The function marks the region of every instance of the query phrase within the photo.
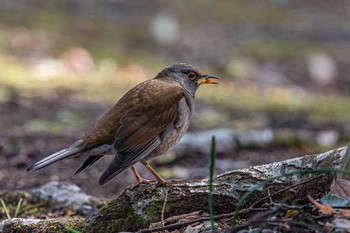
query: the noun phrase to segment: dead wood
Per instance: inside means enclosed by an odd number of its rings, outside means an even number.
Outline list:
[[[305,199],[306,195],[317,194],[328,190],[334,176],[335,169],[346,169],[348,165],[348,146],[320,154],[308,155],[284,161],[242,169],[230,171],[214,177],[213,190],[213,202],[215,214],[233,213],[238,203],[242,204],[241,208],[247,208],[252,205],[259,206],[266,202],[283,200],[296,202]],[[133,190],[126,190],[116,199],[110,202],[97,213],[86,220],[84,232],[97,232],[134,231],[143,228],[148,228],[151,223],[160,221],[162,217],[168,218],[198,211],[208,212],[208,179],[186,182],[180,182],[163,186],[143,185]],[[269,194],[271,198],[266,198]]]

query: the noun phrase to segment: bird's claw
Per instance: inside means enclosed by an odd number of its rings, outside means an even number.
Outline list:
[[[129,190],[132,190],[136,188],[142,184],[148,184],[157,183],[157,181],[153,180],[141,179],[139,180],[133,184],[129,186],[128,187]]]

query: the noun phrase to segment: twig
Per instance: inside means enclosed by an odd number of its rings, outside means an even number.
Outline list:
[[[300,175],[306,174],[325,173],[337,173],[350,174],[350,171],[348,170],[332,168],[320,168],[316,169],[312,169],[298,170],[290,172],[285,173],[265,180],[265,181],[259,183],[253,188],[246,192],[241,198],[236,205],[234,215],[232,219],[231,225],[234,226],[236,225],[239,213],[239,210],[248,198],[259,188],[263,188],[263,187],[267,186],[267,184],[277,179],[279,179],[283,177],[289,177],[297,174]],[[298,185],[295,185],[281,190],[278,193]],[[272,194],[275,195],[276,193]],[[263,200],[267,199],[265,198],[266,199],[261,199]]]
[[[171,224],[166,226],[149,229],[142,229],[136,232],[139,233],[147,233],[154,232],[158,231],[169,230],[182,227],[185,226],[190,225],[190,224],[204,221],[208,221],[211,220],[211,217],[205,217],[197,219],[187,221],[187,222]],[[214,216],[214,220],[223,219],[221,218],[229,217],[233,215],[233,213],[228,213],[230,214],[221,214],[223,215]]]
[[[168,189],[165,194],[165,199],[162,207],[161,216],[161,223],[163,227],[164,225],[164,213],[168,197]]]
[[[274,202],[272,200],[272,199],[270,191],[270,188],[267,188],[268,195],[270,200],[270,203]]]
[[[303,222],[290,219],[276,219],[272,222],[273,221],[267,221],[267,224],[270,225],[274,225],[274,226],[278,223],[283,223],[278,226],[285,226],[286,222],[287,223],[294,226],[299,227],[310,229],[314,229],[316,228],[315,232],[318,232],[316,231],[321,229],[320,228],[317,224],[313,224],[305,223]]]
[[[184,214],[179,215],[166,218],[167,219],[164,219],[164,225],[172,223],[177,222],[184,219],[196,219],[196,215],[198,219],[199,218],[198,216],[201,216],[203,215],[203,211],[195,211],[195,212]],[[159,228],[157,227],[162,227],[162,223],[159,221],[160,222],[152,223],[150,225],[150,229]]]
[[[269,205],[269,206],[283,208],[286,210],[291,209],[298,209],[299,207],[295,205],[291,205],[283,203],[272,203],[270,204]]]
[[[278,212],[282,211],[282,208],[278,208],[274,209],[258,214],[249,221],[239,226],[232,227],[229,232],[230,233],[234,233],[239,231],[245,228],[256,224],[259,223],[266,221],[266,218],[271,215],[278,213]]]
[[[249,208],[251,208],[258,204],[259,203],[263,201],[272,197],[273,196],[288,190],[290,189],[304,184],[310,182],[323,176],[323,174],[316,176],[309,179],[300,183],[293,185],[290,186],[276,192],[268,195],[268,196],[265,197],[252,204]]]
[[[286,210],[288,210],[293,209],[298,211],[299,213],[300,214],[309,222],[313,224],[315,223],[314,219],[313,219],[300,207],[296,205],[290,205],[282,203],[273,203],[273,206],[282,208]]]
[[[168,230],[179,228],[185,226],[187,226],[193,223],[202,222],[211,220],[211,219],[210,215],[209,217],[205,217],[191,220],[185,222],[179,223],[170,224],[166,226],[144,229],[137,231],[137,233],[147,233],[159,231]],[[213,216],[213,218],[214,220],[218,220],[231,217],[235,214],[232,212],[230,213]],[[266,208],[252,208],[250,209],[243,209],[238,213],[247,213],[253,211],[266,211]]]

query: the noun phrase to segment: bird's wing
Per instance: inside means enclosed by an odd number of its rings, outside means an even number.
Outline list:
[[[184,93],[182,88],[178,86],[168,85],[165,82],[164,86],[160,85],[158,90],[145,90],[147,95],[145,96],[141,93],[133,106],[132,105],[120,120],[120,126],[115,136],[114,148],[117,153],[114,159],[108,168],[103,174],[100,179],[100,184],[104,184],[112,178],[144,158],[154,150],[162,141],[165,136],[174,130],[175,127],[179,125],[178,121],[184,118],[179,117],[178,104],[181,99],[184,98]]]
[[[87,157],[84,162],[81,166],[75,173],[74,175],[76,175],[84,171],[91,166],[100,159],[104,157],[105,155],[110,153],[113,152],[112,145],[109,145],[105,144],[86,151],[79,156],[83,157]]]

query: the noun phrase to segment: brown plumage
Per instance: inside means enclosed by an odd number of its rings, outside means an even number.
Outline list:
[[[127,169],[131,168],[137,180],[136,184],[150,182],[141,178],[133,167],[135,163],[139,162],[143,163],[146,167],[155,177],[159,183],[164,183],[163,179],[147,164],[147,160],[160,155],[173,148],[183,135],[187,131],[194,107],[194,96],[197,89],[200,84],[216,84],[214,76],[200,73],[196,68],[188,64],[180,63],[165,68],[154,78],[143,82],[128,91],[100,120],[97,124],[93,127],[80,139],[67,148],[53,154],[39,161],[28,168],[27,171],[34,171],[40,169],[60,160],[71,157],[86,157],[85,161],[75,174],[77,174],[83,171],[105,155],[111,153],[115,154],[115,158],[111,163],[106,171],[102,175],[99,183],[103,184]]]

